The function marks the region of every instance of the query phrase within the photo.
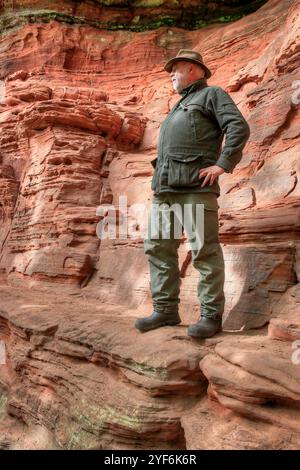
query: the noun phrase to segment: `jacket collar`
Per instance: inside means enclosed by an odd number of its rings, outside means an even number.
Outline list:
[[[180,93],[180,95],[185,96],[186,96],[190,93],[203,88],[207,86],[207,80],[206,78],[202,78],[192,83],[183,89]]]

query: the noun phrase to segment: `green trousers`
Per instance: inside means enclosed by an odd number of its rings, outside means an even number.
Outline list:
[[[218,202],[216,194],[211,192],[195,193],[165,193],[153,195],[151,210],[149,216],[147,233],[144,239],[144,251],[148,258],[150,270],[150,285],[153,302],[153,309],[158,312],[171,313],[178,312],[180,288],[180,274],[178,262],[178,249],[180,245],[180,237],[184,230],[190,245],[193,266],[198,270],[199,274],[197,293],[200,305],[201,316],[212,318],[222,317],[224,309],[224,261],[222,249],[219,242]]]

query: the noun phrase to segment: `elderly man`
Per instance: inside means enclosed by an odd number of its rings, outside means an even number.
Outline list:
[[[200,315],[198,321],[188,327],[188,335],[197,338],[208,338],[222,330],[222,316],[224,309],[224,260],[218,232],[218,198],[220,194],[218,176],[224,173],[231,173],[242,157],[242,151],[250,135],[249,126],[230,96],[219,86],[208,86],[206,81],[211,75],[200,54],[191,50],[180,50],[177,56],[167,62],[165,69],[170,75],[174,89],[182,96],[169,113],[161,126],[158,142],[157,158],[151,162],[155,169],[151,187],[154,192],[152,206],[161,204],[165,208],[176,204],[183,208],[188,207],[193,209],[189,213],[189,228],[182,224],[190,242],[192,241],[191,227],[199,231],[199,227],[197,223],[195,207],[200,204],[204,205],[203,244],[193,244],[191,250],[193,266],[200,272],[197,292],[200,305]],[[153,312],[150,316],[136,319],[135,327],[143,332],[166,325],[178,325],[181,321],[178,310],[180,286],[180,273],[178,265],[178,250],[181,240],[170,231],[170,238],[150,234],[149,229],[144,241],[144,251],[148,256],[150,271],[150,283],[153,302]],[[174,217],[171,217],[171,228],[174,228]],[[226,136],[223,148],[222,143],[224,135]],[[149,225],[153,216],[153,211],[149,219]]]

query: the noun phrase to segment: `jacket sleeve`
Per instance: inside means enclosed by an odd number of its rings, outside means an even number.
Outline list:
[[[232,173],[235,166],[238,164],[242,157],[242,152],[250,135],[250,129],[248,124],[232,99],[226,91],[221,88],[217,87],[213,89],[211,98],[208,101],[208,110],[214,119],[216,119],[222,131],[225,135],[225,144],[216,164],[224,169],[228,173]]]

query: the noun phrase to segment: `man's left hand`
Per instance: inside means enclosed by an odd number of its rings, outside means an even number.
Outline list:
[[[217,165],[214,165],[200,170],[199,175],[199,179],[205,176],[205,178],[202,184],[201,183],[201,187],[203,187],[209,182],[210,187],[218,177],[218,176],[222,174],[226,171],[225,170]]]

